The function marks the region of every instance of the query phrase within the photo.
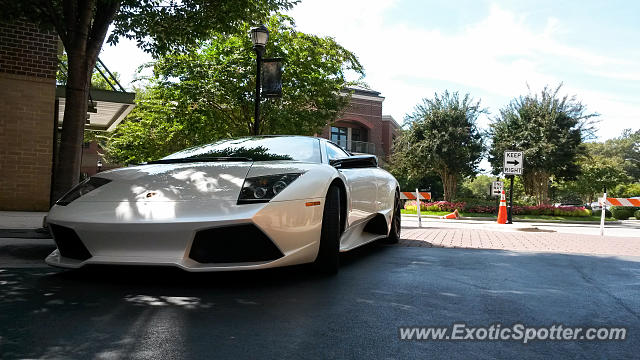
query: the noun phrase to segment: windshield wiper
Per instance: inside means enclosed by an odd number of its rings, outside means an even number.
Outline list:
[[[206,162],[214,162],[237,161],[254,161],[250,158],[246,157],[203,157],[199,158],[189,158],[167,159],[163,159],[152,161],[146,162],[141,165],[148,164],[164,164],[183,163]]]

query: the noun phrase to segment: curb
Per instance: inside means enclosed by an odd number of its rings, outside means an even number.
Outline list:
[[[564,220],[540,219],[518,219],[517,217],[513,217],[514,222],[537,223],[547,223],[570,224],[595,224],[599,225],[601,223],[598,221],[586,221]],[[460,217],[460,220],[488,221],[496,221],[496,218],[490,217]],[[618,220],[614,220],[612,221],[606,221],[604,225],[611,224],[613,225],[618,224],[622,224],[622,222]],[[432,215],[423,215],[420,217],[427,218],[440,219],[440,216]],[[417,218],[417,214],[402,214],[402,216],[414,217]]]

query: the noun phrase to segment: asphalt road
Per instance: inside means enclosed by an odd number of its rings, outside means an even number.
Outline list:
[[[622,258],[496,251],[384,246],[375,244],[346,255],[339,275],[334,277],[316,276],[303,267],[254,272],[193,274],[171,269],[101,267],[72,272],[43,267],[28,258],[22,263],[0,265],[0,358],[95,358],[170,359],[248,358],[478,358],[553,357],[634,358],[640,346],[640,258]],[[560,323],[569,326],[628,326],[627,340],[621,342],[541,341],[526,344],[506,342],[399,341],[398,326],[448,326],[454,322],[463,322],[476,326],[488,326],[497,322],[509,325],[520,321],[530,326],[549,326]]]

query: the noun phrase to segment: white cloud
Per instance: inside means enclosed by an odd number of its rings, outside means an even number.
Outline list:
[[[484,103],[494,114],[513,97],[525,93],[527,84],[535,91],[547,85],[554,86],[561,81],[565,83],[564,91],[575,94],[587,104],[590,110],[602,114],[600,138],[609,138],[618,135],[624,127],[640,127],[640,100],[591,88],[579,88],[571,83],[570,72],[602,77],[604,81],[629,81],[638,76],[639,59],[627,59],[604,55],[561,42],[558,35],[565,31],[559,18],[548,18],[545,25],[539,29],[529,24],[525,15],[518,15],[493,4],[487,17],[456,32],[443,33],[440,29],[430,28],[427,18],[424,26],[411,25],[396,21],[390,22],[384,17],[398,2],[383,0],[373,1],[353,0],[346,2],[342,0],[319,1],[304,1],[290,12],[301,31],[331,36],[358,56],[367,73],[365,81],[385,96],[384,111],[399,120],[415,106],[419,99],[446,88],[437,89],[432,83],[445,84],[447,89],[471,93],[477,97],[503,100],[499,103]]]

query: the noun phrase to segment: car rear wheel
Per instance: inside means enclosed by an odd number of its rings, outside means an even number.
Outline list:
[[[339,266],[339,242],[341,233],[340,218],[340,192],[339,188],[335,186],[331,186],[328,190],[324,206],[320,244],[317,257],[313,265],[317,271],[324,274],[333,274],[337,273]]]
[[[402,206],[401,208],[400,199],[397,193],[394,200],[394,209],[392,217],[391,229],[389,235],[386,239],[386,243],[394,244],[399,242],[401,229],[401,212]]]

